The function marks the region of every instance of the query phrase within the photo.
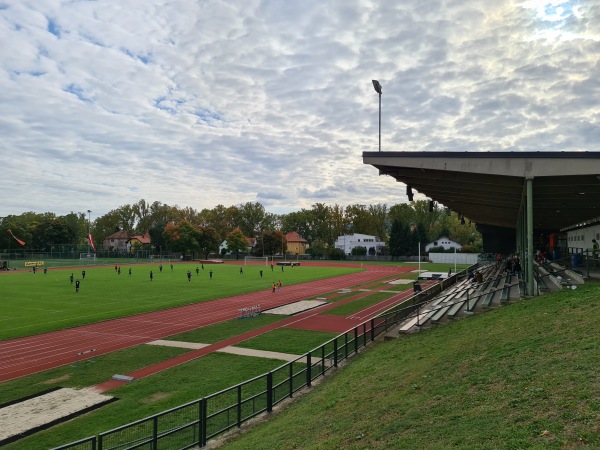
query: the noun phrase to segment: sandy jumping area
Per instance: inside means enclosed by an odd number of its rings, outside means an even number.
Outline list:
[[[92,406],[108,401],[113,397],[96,393],[92,388],[81,389],[64,388],[17,403],[0,409],[0,441],[7,439],[73,414]]]

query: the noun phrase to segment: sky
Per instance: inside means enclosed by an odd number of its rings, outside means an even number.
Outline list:
[[[0,0],[0,129],[1,185],[0,217],[30,211],[63,214],[91,211],[92,219],[141,199],[197,209],[260,202],[269,213],[283,214],[315,205],[394,204],[406,202],[404,186],[362,162],[362,151],[378,151],[379,99],[371,80],[381,82],[381,151],[598,151],[600,131],[600,0],[543,1],[483,0],[19,0]]]

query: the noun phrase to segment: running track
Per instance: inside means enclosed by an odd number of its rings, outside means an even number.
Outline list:
[[[0,382],[6,381],[75,362],[77,353],[96,348],[94,355],[100,355],[156,340],[205,326],[211,325],[237,317],[239,309],[256,305],[260,305],[262,311],[329,292],[377,280],[413,270],[409,267],[377,266],[366,266],[364,271],[357,273],[285,287],[279,292],[273,293],[269,290],[229,297],[196,304],[127,317],[49,333],[0,342]]]

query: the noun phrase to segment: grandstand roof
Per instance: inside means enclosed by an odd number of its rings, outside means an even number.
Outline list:
[[[377,167],[380,175],[389,175],[411,187],[413,191],[423,194],[435,201],[441,203],[475,223],[513,228],[517,225],[524,200],[527,178],[533,179],[533,211],[534,229],[562,229],[600,218],[600,152],[363,152],[363,162]]]

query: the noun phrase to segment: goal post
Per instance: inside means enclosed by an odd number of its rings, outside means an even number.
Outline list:
[[[245,256],[244,259],[244,265],[263,265],[268,266],[269,264],[269,257],[261,257],[249,256]]]
[[[80,253],[80,258],[79,258],[82,263],[82,264],[86,262],[96,263],[96,254],[94,253]]]

